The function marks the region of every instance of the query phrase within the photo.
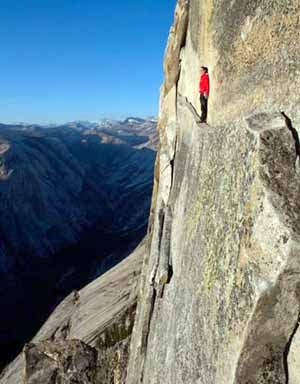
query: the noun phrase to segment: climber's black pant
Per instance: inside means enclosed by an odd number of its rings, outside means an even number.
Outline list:
[[[201,113],[201,122],[206,122],[207,120],[208,101],[208,98],[206,97],[202,94],[200,94]]]

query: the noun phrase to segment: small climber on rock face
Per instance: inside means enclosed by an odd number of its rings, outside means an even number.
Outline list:
[[[207,119],[208,101],[209,94],[209,90],[210,86],[209,85],[209,81],[208,68],[203,66],[202,65],[200,72],[201,77],[200,78],[199,89],[200,97],[201,111],[201,115],[200,122],[202,123],[206,123]]]

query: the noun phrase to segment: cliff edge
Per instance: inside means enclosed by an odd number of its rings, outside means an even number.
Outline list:
[[[143,266],[136,318],[132,338],[127,384],[213,384],[300,383],[299,323],[300,303],[300,217],[299,140],[297,132],[300,122],[299,95],[300,71],[299,0],[281,1],[178,0],[164,60],[165,79],[161,92],[159,128],[161,146],[156,163],[154,193],[150,221],[151,245]],[[197,92],[200,65],[208,65],[212,87],[209,103],[209,125],[199,123],[199,96]]]

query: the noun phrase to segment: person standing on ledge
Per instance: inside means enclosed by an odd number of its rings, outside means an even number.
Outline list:
[[[200,123],[206,123],[207,121],[208,101],[210,87],[209,82],[208,68],[203,66],[202,65],[200,74],[201,74],[199,86],[200,99],[201,109],[201,114]]]

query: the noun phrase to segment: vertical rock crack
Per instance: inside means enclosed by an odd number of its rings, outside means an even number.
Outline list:
[[[299,328],[300,324],[300,313],[299,313],[296,324],[290,337],[287,344],[286,345],[283,354],[283,362],[286,378],[286,383],[284,384],[289,384],[289,376],[288,357],[290,349],[293,339]]]
[[[293,127],[291,119],[284,113],[286,112],[281,112],[282,116],[284,117],[287,128],[288,128],[292,135],[295,143],[295,147],[296,159],[295,166],[298,173],[299,171],[299,167],[300,149],[300,145],[299,136],[297,130]]]

